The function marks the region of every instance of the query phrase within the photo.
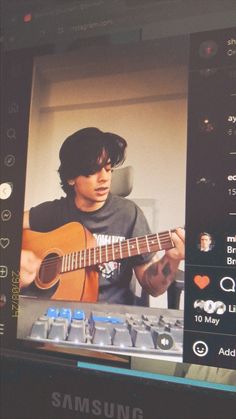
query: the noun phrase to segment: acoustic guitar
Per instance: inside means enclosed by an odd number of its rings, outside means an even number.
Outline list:
[[[120,260],[141,254],[155,252],[162,250],[166,250],[175,247],[171,238],[171,230],[157,234],[153,234],[132,238],[108,245],[97,246],[95,238],[84,226],[77,222],[71,222],[50,232],[44,233],[37,232],[27,229],[23,231],[22,249],[33,251],[42,261],[39,271],[35,280],[35,286],[42,290],[47,290],[51,288],[56,289],[51,298],[62,300],[74,300],[86,302],[93,302],[97,301],[98,293],[98,272],[95,266],[111,261]]]

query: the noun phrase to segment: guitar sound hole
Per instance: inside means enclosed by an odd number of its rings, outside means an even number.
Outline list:
[[[61,260],[57,253],[51,253],[45,257],[41,265],[39,272],[39,277],[42,283],[47,284],[54,280],[60,271],[61,265]]]

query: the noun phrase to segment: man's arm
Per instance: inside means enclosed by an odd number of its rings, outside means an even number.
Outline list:
[[[30,228],[29,215],[29,211],[25,211],[24,213],[23,220],[23,229],[28,229]]]
[[[29,286],[34,280],[39,269],[41,262],[41,260],[32,252],[31,251],[22,249],[21,253],[20,268],[20,288],[23,288]],[[29,217],[29,211],[24,212],[23,223],[23,229],[28,229],[30,228]]]
[[[139,281],[141,285],[147,292],[153,296],[158,296],[162,294],[166,291],[173,281],[180,262],[180,261],[184,259],[185,249],[184,241],[185,239],[185,233],[183,229],[179,228],[172,235],[172,239],[175,246],[174,248],[166,252],[162,259],[158,260],[156,254],[153,258],[149,263],[138,266],[134,268],[136,276]]]

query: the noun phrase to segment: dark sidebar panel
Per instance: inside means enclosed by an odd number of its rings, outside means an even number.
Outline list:
[[[229,368],[235,368],[236,352],[236,200],[236,38],[236,28],[191,35],[189,83],[187,189],[186,224],[187,233],[186,253],[186,278],[184,358],[185,362]]]

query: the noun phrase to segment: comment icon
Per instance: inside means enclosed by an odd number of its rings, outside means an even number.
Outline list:
[[[220,288],[225,292],[235,292],[236,284],[235,285],[235,280],[233,278],[226,276],[227,277],[223,277],[220,281]]]

